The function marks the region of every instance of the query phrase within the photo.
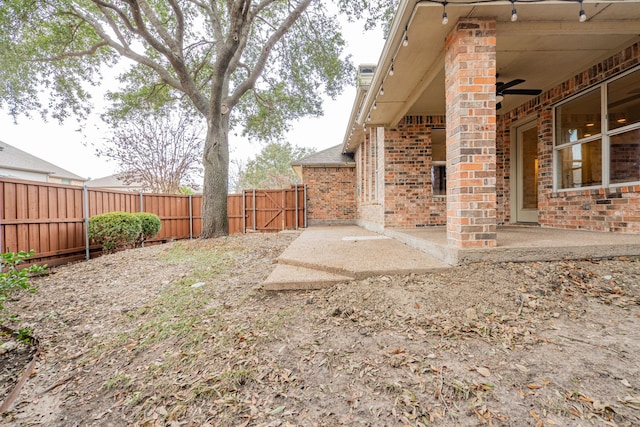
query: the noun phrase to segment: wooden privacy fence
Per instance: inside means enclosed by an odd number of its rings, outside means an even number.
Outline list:
[[[192,238],[201,234],[202,195],[173,195],[128,192],[2,178],[0,182],[0,252],[37,251],[32,261],[52,265],[90,257],[92,252],[99,252],[101,248],[90,243],[86,230],[88,218],[102,213],[118,211],[131,212],[148,212],[158,215],[163,223],[160,232],[150,243],[170,240]],[[229,233],[240,233],[248,231],[275,231],[306,226],[306,212],[305,208],[306,190],[305,186],[296,186],[286,190],[259,190],[228,196]],[[277,199],[283,203],[277,208]]]

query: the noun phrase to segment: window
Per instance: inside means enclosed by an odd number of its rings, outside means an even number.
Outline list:
[[[433,129],[431,135],[431,146],[432,162],[431,171],[432,191],[434,196],[446,196],[446,133],[444,129]]]
[[[614,80],[607,82],[556,107],[555,112],[555,133],[556,187],[562,189],[607,186],[640,181],[640,68]]]
[[[71,184],[71,180],[67,179],[61,179],[61,184]]]

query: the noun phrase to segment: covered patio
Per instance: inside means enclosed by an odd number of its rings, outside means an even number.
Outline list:
[[[480,262],[502,263],[511,262],[572,260],[620,257],[640,257],[640,235],[612,235],[598,232],[547,229],[531,226],[498,226],[497,246],[493,248],[463,249],[447,244],[446,227],[432,227],[420,229],[386,229],[383,235],[357,226],[333,226],[313,226],[306,229],[285,251],[278,259],[278,264],[262,285],[265,290],[302,290],[326,288],[337,283],[377,276],[419,274],[434,272],[460,265],[468,265]]]
[[[640,257],[640,235],[626,234],[613,235],[605,233],[588,231],[555,229],[524,225],[506,225],[497,227],[497,243],[495,247],[478,249],[460,248],[447,244],[446,227],[411,228],[389,228],[384,231],[386,235],[431,255],[451,265],[461,265],[477,262],[510,262],[551,261],[573,259],[592,259],[618,257]]]
[[[480,256],[477,249],[485,248],[492,258],[503,252],[520,254],[522,259],[532,258],[537,250],[517,248],[510,243],[539,241],[542,248],[568,245],[568,250],[587,258],[591,242],[636,240],[620,234],[640,234],[640,114],[640,52],[640,1],[527,1],[405,0],[400,3],[381,57],[365,86],[357,94],[341,152],[355,156],[356,170],[357,225],[422,247],[453,264]],[[515,231],[507,226],[532,225]],[[575,229],[582,238],[567,237]]]

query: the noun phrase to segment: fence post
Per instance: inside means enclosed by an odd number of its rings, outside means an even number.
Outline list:
[[[303,188],[304,192],[304,228],[307,228],[307,198],[306,191],[307,187],[305,183]]]
[[[83,200],[84,214],[85,236],[85,259],[88,260],[90,259],[90,255],[89,234],[88,229],[89,211],[88,188],[86,184],[83,187]]]
[[[189,227],[190,231],[189,232],[189,237],[191,241],[193,238],[193,210],[192,199],[192,195],[189,195]]]
[[[283,188],[282,193],[282,198],[281,196],[282,204],[282,214],[281,212],[282,218],[282,230],[284,230],[288,229],[286,214],[287,212],[287,190]]]
[[[256,225],[257,227],[256,216],[256,191],[257,190],[253,189],[253,230],[255,231],[257,230]]]
[[[245,195],[245,191],[243,188],[242,193],[242,222],[243,222],[242,226],[242,230],[243,234],[246,234],[246,208]]]
[[[141,190],[139,192],[139,204],[140,204],[139,208],[139,212],[143,212],[144,210],[143,198],[143,194]],[[141,247],[144,247],[144,238],[143,238],[141,243]]]
[[[295,187],[295,230],[298,230],[299,216],[298,197],[298,185],[296,182]]]

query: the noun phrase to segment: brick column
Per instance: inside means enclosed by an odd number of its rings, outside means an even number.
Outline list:
[[[496,121],[495,98],[496,68],[496,25],[494,19],[463,19],[458,21],[446,41],[445,71],[447,148],[447,236],[449,244],[461,248],[496,247]]]

